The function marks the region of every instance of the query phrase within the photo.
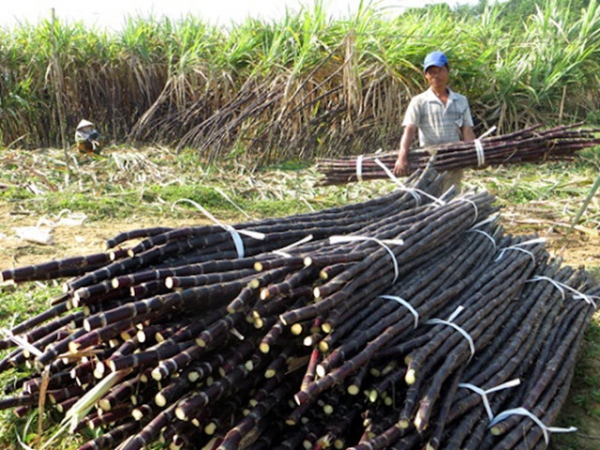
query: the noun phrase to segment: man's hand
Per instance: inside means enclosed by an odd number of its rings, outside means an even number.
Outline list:
[[[399,151],[397,160],[393,172],[395,176],[405,176],[409,175],[410,169],[408,159],[408,154],[410,146],[417,132],[417,128],[413,125],[407,125],[404,130],[401,138]]]
[[[399,155],[396,161],[393,172],[395,176],[399,177],[400,176],[407,176],[409,173],[409,165],[407,156],[404,152],[403,154],[399,154]]]

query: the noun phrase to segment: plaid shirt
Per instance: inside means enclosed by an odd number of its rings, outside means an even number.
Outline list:
[[[454,92],[449,89],[449,97],[446,106],[430,89],[412,98],[406,112],[402,126],[413,125],[417,127],[419,132],[419,145],[423,147],[433,145],[460,141],[462,138],[461,127],[466,126],[473,127],[473,122],[468,101],[465,96]]]

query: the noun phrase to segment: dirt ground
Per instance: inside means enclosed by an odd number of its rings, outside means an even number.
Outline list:
[[[29,241],[19,238],[14,231],[16,227],[35,227],[40,217],[31,217],[15,216],[6,211],[6,207],[0,206],[0,269],[19,267],[72,256],[79,256],[102,252],[106,250],[105,243],[106,239],[113,237],[121,232],[142,228],[157,226],[181,227],[190,225],[190,222],[173,220],[161,220],[158,224],[150,219],[135,219],[119,221],[90,222],[86,221],[79,225],[68,226],[60,225],[54,228],[41,226],[50,231],[52,243],[47,245]]]

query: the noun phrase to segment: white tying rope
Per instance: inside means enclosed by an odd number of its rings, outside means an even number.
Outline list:
[[[496,243],[493,237],[488,233],[482,230],[475,229],[471,229],[466,232],[472,232],[481,234],[490,240],[494,248],[495,251],[496,249]]]
[[[587,303],[594,307],[594,309],[597,309],[596,302],[592,299],[595,297],[584,294],[577,290],[563,283],[557,281],[549,277],[543,276],[535,276],[526,282],[547,281],[554,285],[558,289],[564,301],[566,297],[565,290],[571,291],[574,295],[573,296],[574,299],[579,299],[583,300]]]
[[[475,352],[475,348],[473,339],[468,332],[452,321],[462,312],[464,308],[463,306],[459,306],[450,316],[447,320],[444,320],[436,318],[428,320],[426,323],[431,325],[440,324],[449,326],[453,328],[461,334],[468,341],[471,352],[469,360],[474,356]]]
[[[424,191],[414,188],[409,188],[396,177],[383,162],[376,158],[374,161],[378,164],[390,179],[396,183],[399,187],[399,189],[408,193],[413,196],[418,206],[420,206],[421,202],[421,195],[425,196],[432,200],[436,204],[440,206],[446,205],[444,201]]]
[[[478,138],[481,139],[482,139],[486,137],[495,131],[496,131],[497,127],[494,125]]]
[[[539,239],[534,239],[526,241],[516,244],[512,246],[506,247],[500,250],[500,254],[498,256],[495,260],[496,262],[503,258],[506,251],[511,250],[521,251],[522,252],[530,255],[535,264],[535,258],[532,252],[525,249],[521,248],[521,246],[530,245],[541,243],[545,243],[547,239],[543,238],[537,238]]]
[[[483,146],[481,140],[496,130],[496,126],[493,126],[482,135],[478,138],[474,140],[475,148],[477,156],[478,163],[478,167],[485,166],[485,155]]]
[[[547,427],[540,419],[531,412],[523,407],[507,410],[501,413],[494,418],[489,425],[490,428],[508,417],[512,415],[517,415],[529,417],[531,419],[541,428],[543,433],[546,445],[550,444],[549,443],[549,433],[568,433],[577,431],[577,427],[563,428],[551,427]]]
[[[363,171],[362,162],[363,164],[364,155],[360,155],[357,157],[356,164],[356,172],[357,180],[360,182],[364,181],[363,180],[362,175]]]
[[[242,234],[258,240],[264,240],[265,236],[264,233],[256,232],[248,230],[237,230],[229,225],[222,223],[217,219],[207,210],[195,201],[188,199],[179,199],[171,206],[174,207],[177,203],[188,202],[194,206],[208,218],[214,222],[217,225],[229,232],[233,240],[239,258],[243,258],[245,254],[244,244],[241,236]]]
[[[405,307],[413,314],[414,318],[414,328],[416,329],[418,326],[419,318],[419,314],[415,308],[407,301],[398,296],[384,295],[380,295],[379,298],[381,298],[395,301],[399,303]]]
[[[485,165],[485,155],[482,143],[481,143],[480,139],[475,139],[474,141],[477,157],[478,163],[478,167],[481,167]]]
[[[482,230],[478,229],[480,227],[496,220],[498,218],[494,216],[490,217],[488,217],[488,218],[473,225],[467,232],[472,232],[481,234],[490,240],[494,248],[495,251],[497,247],[497,245],[494,238],[488,233]]]
[[[463,383],[459,384],[459,387],[470,389],[481,396],[483,401],[484,407],[488,415],[490,421],[494,420],[494,416],[492,412],[491,407],[489,403],[488,394],[501,390],[517,386],[520,384],[520,379],[515,379],[510,381],[489,389],[484,390],[472,384],[468,383]]]
[[[473,226],[475,225],[478,218],[479,213],[477,205],[474,201],[465,197],[460,197],[455,200],[455,201],[460,202],[465,202],[471,204],[474,208],[475,212],[475,216],[473,220]]]
[[[376,243],[383,247],[389,254],[392,260],[394,267],[394,278],[392,284],[394,284],[399,276],[399,272],[398,263],[396,259],[395,255],[388,245],[402,245],[404,244],[403,240],[399,239],[393,240],[380,240],[376,238],[364,236],[331,236],[329,240],[331,244],[344,243],[362,241],[371,241]]]
[[[287,246],[281,248],[277,250],[272,251],[272,253],[282,256],[286,258],[290,258],[291,256],[290,254],[285,251],[290,250],[294,248],[310,241],[313,239],[313,235],[311,234],[298,241]]]

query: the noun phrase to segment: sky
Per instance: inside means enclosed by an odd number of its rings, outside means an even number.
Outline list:
[[[266,19],[276,19],[283,16],[286,10],[295,11],[303,5],[313,9],[314,0],[109,0],[93,1],[71,0],[3,0],[0,12],[0,26],[13,26],[21,22],[37,23],[40,19],[50,19],[52,8],[60,20],[78,20],[97,27],[118,30],[125,22],[126,16],[141,17],[153,16],[157,18],[166,16],[177,19],[189,13],[199,16],[212,24],[225,26],[241,22],[249,16]],[[361,0],[323,0],[328,16],[337,18],[353,16],[356,12]],[[407,7],[433,3],[441,3],[443,0],[372,0],[371,4],[389,14],[400,13]],[[467,3],[477,0],[447,0],[448,4]],[[369,0],[363,2],[369,4]]]

